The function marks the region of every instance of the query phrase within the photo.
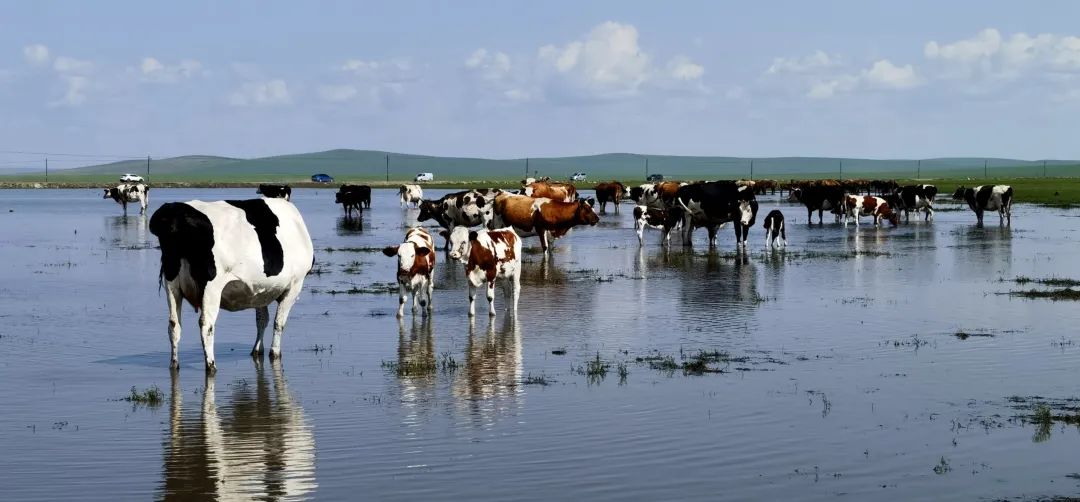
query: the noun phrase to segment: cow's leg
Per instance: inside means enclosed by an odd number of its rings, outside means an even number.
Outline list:
[[[716,236],[718,229],[718,227],[714,225],[709,225],[711,226],[706,227],[708,236],[708,244],[710,248],[716,248]]]
[[[476,287],[470,279],[468,282],[468,293],[469,307],[468,314],[471,318],[475,316],[475,306],[474,308],[475,301],[475,297]]]
[[[486,292],[486,297],[488,301],[489,307],[488,315],[492,317],[496,315],[494,304],[495,295],[494,288],[495,281],[490,279],[487,283]]]
[[[423,293],[422,292],[423,284],[419,285],[411,285],[412,300],[411,307],[411,311],[414,317],[419,307],[420,299]]]
[[[643,246],[644,223],[641,218],[635,221],[635,233],[637,234],[639,241],[639,246]]]
[[[786,248],[786,241],[785,222],[781,222],[779,226],[780,228],[780,232],[781,242],[784,248],[785,246]]]
[[[539,238],[542,249],[542,251],[546,254],[549,248],[548,235],[547,231],[537,228],[537,234]]]
[[[215,326],[220,307],[221,286],[207,284],[203,293],[200,321],[200,331],[204,353],[205,368],[207,373],[214,373],[216,370],[216,362],[214,352],[214,346]]]
[[[819,218],[819,224],[823,225],[823,209],[819,208],[818,210]]]
[[[269,323],[269,311],[268,306],[263,306],[255,308],[256,318],[256,327],[257,331],[255,343],[250,355],[261,358],[263,351],[263,342],[265,330]]]
[[[766,228],[765,243],[766,244],[765,248],[770,250],[773,246],[774,234],[773,227],[773,223],[769,223],[771,224]]]
[[[148,206],[148,193],[142,196],[140,200],[141,205],[141,209],[140,214],[145,214],[146,211]]]
[[[983,211],[980,209],[976,209],[975,211],[977,218],[977,224],[982,226],[983,222]]]
[[[402,318],[404,314],[404,307],[406,302],[408,298],[407,294],[408,294],[405,284],[399,281],[398,285],[399,293],[398,291],[399,302],[399,306],[396,313],[396,318]]]
[[[433,276],[428,276],[425,283],[426,305],[424,305],[426,308],[426,312],[428,313],[432,312],[433,308],[432,298],[433,292],[434,287]]]
[[[166,296],[169,312],[168,332],[170,341],[171,351],[170,367],[175,370],[179,368],[178,357],[178,344],[181,334],[181,314],[183,298],[178,284],[169,283],[167,286]]]
[[[302,289],[303,281],[302,279],[293,284],[278,300],[278,305],[275,313],[273,337],[269,355],[271,360],[278,359],[281,357],[281,341],[288,317],[291,310],[299,296]]]
[[[127,204],[126,197],[121,203],[123,211],[123,214],[126,218],[127,214]]]
[[[614,208],[614,212],[617,216],[619,213],[619,209],[620,201],[617,197],[613,202]]]
[[[933,210],[932,206],[927,206],[926,210],[927,210],[925,217],[925,221],[932,221],[933,217]]]
[[[512,296],[510,300],[511,306],[511,311],[513,315],[517,314],[519,298],[520,298],[521,287],[520,280],[521,266],[519,261],[515,266],[511,279],[512,283]]]

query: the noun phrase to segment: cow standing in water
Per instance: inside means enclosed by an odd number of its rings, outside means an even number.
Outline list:
[[[148,195],[149,187],[141,183],[135,184],[120,184],[116,187],[112,188],[105,188],[103,199],[112,199],[122,206],[125,217],[127,214],[127,204],[138,202],[140,205],[140,214],[144,214],[148,205]]]
[[[407,208],[410,204],[414,207],[418,207],[423,198],[423,192],[420,185],[410,184],[406,184],[399,187],[399,195],[400,205]]]
[[[469,316],[475,316],[474,302],[476,289],[486,285],[486,297],[489,303],[489,316],[495,316],[494,297],[494,287],[497,279],[503,279],[508,303],[507,308],[516,316],[520,293],[521,255],[522,248],[520,239],[512,228],[472,231],[464,227],[457,227],[447,235],[450,242],[450,257],[464,263],[468,284]]]
[[[549,249],[548,232],[554,240],[563,237],[574,227],[580,225],[595,226],[600,219],[586,201],[562,202],[544,198],[534,198],[522,195],[502,194],[496,197],[493,220],[490,226],[494,228],[512,227],[522,236],[537,235],[540,239],[541,246],[545,254]]]
[[[976,214],[978,224],[982,226],[984,211],[997,211],[999,215],[999,224],[1011,225],[1011,206],[1013,198],[1013,188],[1008,185],[985,185],[972,188],[957,187],[952,199],[964,200]]]
[[[291,186],[284,184],[260,184],[256,193],[268,198],[280,198],[291,202],[291,192],[292,194]]]
[[[894,226],[899,225],[899,216],[889,205],[883,198],[871,196],[859,196],[845,195],[842,205],[843,211],[843,222],[846,227],[849,217],[854,218],[855,226],[859,225],[860,216],[872,216],[874,225],[878,226],[883,218],[888,220]]]
[[[184,299],[200,313],[199,322],[206,368],[209,373],[216,371],[214,351],[215,324],[221,307],[228,311],[256,309],[256,339],[251,354],[259,357],[263,352],[263,335],[269,321],[269,304],[277,302],[270,353],[271,359],[281,357],[281,339],[289,313],[300,293],[306,276],[312,268],[314,258],[312,242],[302,216],[291,203],[281,199],[255,199],[210,202],[196,201],[166,203],[152,215],[148,228],[159,240],[161,252],[160,284],[165,287],[169,314],[169,334],[171,345],[171,368],[179,368],[178,347],[181,331],[181,310]]]
[[[910,223],[910,212],[922,209],[926,209],[925,221],[929,221],[933,219],[933,203],[937,193],[937,188],[933,185],[922,184],[918,185],[908,185],[894,190],[893,194],[886,199],[895,211],[903,211],[905,216],[905,221]]]
[[[407,231],[403,244],[395,246],[389,246],[383,249],[383,253],[389,257],[398,256],[397,280],[399,288],[399,306],[396,314],[398,318],[403,317],[405,304],[409,293],[413,294],[412,311],[415,315],[417,308],[417,304],[424,309],[423,316],[429,314],[432,309],[432,296],[434,287],[433,276],[436,261],[432,237],[426,230],[420,227],[414,227]]]
[[[786,247],[786,237],[784,217],[780,210],[773,210],[768,213],[764,220],[764,227],[766,231],[766,248],[781,247]]]
[[[622,199],[627,192],[624,185],[616,181],[603,182],[596,185],[595,189],[596,199],[599,204],[600,214],[606,214],[606,206],[608,202],[614,203],[614,210],[615,214],[619,214],[619,206]]]
[[[357,212],[358,217],[362,217],[364,206],[370,208],[371,191],[371,187],[366,185],[352,185],[346,184],[341,186],[335,196],[335,203],[342,204],[346,218],[351,218],[353,210]]]

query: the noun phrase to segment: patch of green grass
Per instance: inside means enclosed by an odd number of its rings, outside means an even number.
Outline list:
[[[1063,289],[1045,290],[1038,290],[1034,289],[1028,290],[1010,291],[1007,295],[1031,299],[1048,299],[1054,301],[1080,300],[1080,290],[1068,288]]]
[[[954,333],[955,337],[961,340],[965,340],[971,337],[994,337],[995,335],[988,333],[978,333],[972,332],[958,331]]]
[[[1032,278],[1024,276],[1018,276],[1011,281],[1022,285],[1032,283],[1048,286],[1057,287],[1071,287],[1080,286],[1080,280],[1065,278],[1054,277],[1044,278]]]
[[[628,366],[626,362],[619,362],[616,366],[616,370],[620,380],[619,384],[625,384],[626,380],[629,375],[629,370]]]
[[[346,290],[326,290],[312,289],[311,294],[328,294],[333,296],[341,294],[355,295],[366,294],[371,294],[375,295],[384,294],[398,294],[398,285],[395,283],[374,283],[363,287],[354,286]]]
[[[352,261],[347,264],[343,267],[343,272],[347,274],[360,274],[362,269],[363,263],[359,261]]]
[[[460,366],[451,352],[447,351],[440,354],[438,365],[440,371],[445,374],[449,374],[455,372]]]
[[[314,344],[312,346],[300,349],[301,351],[317,353],[326,352],[333,353],[333,345],[324,345]]]
[[[433,360],[422,359],[424,360],[382,361],[381,365],[383,369],[394,372],[397,376],[402,377],[429,376],[435,374],[437,370],[437,363]]]
[[[148,406],[159,406],[164,402],[165,398],[164,394],[156,384],[140,392],[135,386],[131,387],[129,395],[120,400]]]
[[[943,455],[940,459],[938,464],[933,467],[933,472],[939,475],[943,475],[951,471],[952,469],[947,459]]]
[[[529,374],[522,379],[522,385],[532,385],[547,386],[552,384],[542,372],[541,374],[536,376]]]
[[[364,253],[368,253],[381,252],[383,248],[377,247],[363,246],[365,247],[341,247],[337,248],[329,247],[324,248],[321,250],[328,253],[341,252]]]

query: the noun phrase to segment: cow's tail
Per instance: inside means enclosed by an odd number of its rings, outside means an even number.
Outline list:
[[[1011,206],[1013,198],[1013,188],[1010,186],[1003,195],[1003,205],[1005,208],[1007,213],[1011,212]]]
[[[206,215],[185,203],[174,202],[164,204],[150,217],[149,231],[158,238],[161,251],[161,265],[159,271],[159,290],[164,286],[165,282],[173,280],[179,275],[182,262],[188,262],[188,272],[196,285],[194,297],[188,297],[189,302],[198,310],[202,300],[202,293],[206,283],[216,277],[216,267],[213,255],[214,240],[212,223]]]

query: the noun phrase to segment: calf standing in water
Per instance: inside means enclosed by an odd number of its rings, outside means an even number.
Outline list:
[[[766,230],[766,248],[779,247],[786,247],[786,238],[784,217],[781,211],[777,210],[771,210],[764,220],[764,226]]]
[[[420,307],[425,308],[423,315],[427,315],[432,310],[433,274],[436,261],[435,257],[433,240],[429,233],[421,227],[413,227],[406,234],[404,242],[397,246],[389,246],[383,249],[383,253],[388,257],[398,256],[397,280],[399,287],[399,307],[396,314],[398,318],[403,317],[405,304],[409,293],[413,294],[412,312],[416,314],[418,302]]]

